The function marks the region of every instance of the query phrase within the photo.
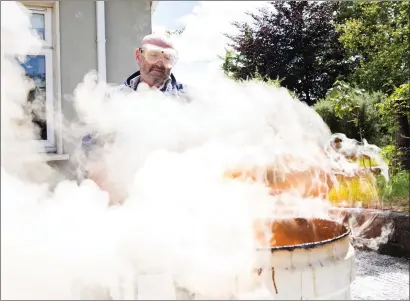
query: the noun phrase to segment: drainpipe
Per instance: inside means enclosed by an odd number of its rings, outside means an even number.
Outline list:
[[[97,67],[100,78],[102,81],[106,81],[106,49],[105,45],[106,41],[105,30],[105,1],[96,1],[96,16],[97,38]]]

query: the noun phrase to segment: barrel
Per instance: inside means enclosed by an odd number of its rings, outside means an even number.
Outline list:
[[[258,258],[255,271],[275,299],[284,300],[308,299],[351,300],[351,284],[355,278],[355,251],[349,240],[350,230],[340,223],[324,219],[316,219],[294,218],[296,219],[277,220],[270,222],[272,234],[270,245],[258,247]]]
[[[256,258],[254,274],[257,285],[254,291],[249,292],[241,290],[240,284],[237,285],[238,292],[231,298],[238,300],[299,300],[303,299],[312,300],[351,300],[351,291],[350,287],[355,278],[355,251],[350,242],[350,230],[342,224],[333,220],[313,218],[296,218],[290,219],[259,220],[254,226],[257,239]],[[137,283],[136,296],[132,297],[133,291],[129,298],[136,300],[210,300],[209,296],[204,296],[177,286],[172,276],[163,274],[158,269],[157,274],[153,269],[152,273],[138,275]],[[117,299],[125,299],[121,297]]]

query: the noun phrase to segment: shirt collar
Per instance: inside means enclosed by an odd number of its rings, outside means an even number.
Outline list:
[[[141,77],[142,76],[138,75],[137,76],[131,79],[130,82],[130,86],[133,90],[138,91],[138,87],[141,82]],[[157,88],[162,91],[162,90],[166,89],[166,88],[169,84],[171,82],[171,78],[169,76],[160,87]]]

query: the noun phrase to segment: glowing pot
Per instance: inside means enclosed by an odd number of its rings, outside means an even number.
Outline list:
[[[272,194],[278,194],[297,190],[302,197],[319,197],[326,198],[333,185],[333,184],[328,175],[324,172],[322,170],[313,168],[303,172],[295,172],[289,173],[282,177],[275,174],[274,169],[267,168],[260,177],[257,171],[240,171],[238,170],[226,172],[224,177],[241,180],[250,180],[256,182],[261,181],[270,188]]]
[[[259,256],[255,266],[256,277],[260,278],[270,292],[274,299],[282,300],[319,299],[350,300],[350,286],[355,278],[355,252],[349,240],[350,231],[343,225],[333,221],[320,219],[309,219],[298,218],[270,221],[259,221],[253,225],[258,238],[259,246],[257,250]],[[174,288],[173,280],[165,275],[140,275],[138,281],[138,300],[144,299],[157,300],[161,299],[176,300],[209,300],[208,296],[202,296],[178,287]],[[257,293],[253,296],[259,300],[264,297]]]
[[[270,246],[257,248],[260,255],[256,271],[275,298],[280,300],[321,299],[350,300],[350,287],[355,277],[355,251],[350,243],[349,236],[350,231],[342,225],[329,220],[296,218],[292,220],[278,220],[272,223],[267,222],[263,223],[265,226],[270,224],[271,233]],[[265,236],[260,230],[258,237],[260,242],[266,241]]]

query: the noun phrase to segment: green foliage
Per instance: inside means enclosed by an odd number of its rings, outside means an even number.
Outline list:
[[[185,27],[182,27],[182,28],[174,30],[166,30],[166,35],[171,36],[178,36],[183,35],[181,34],[185,31]]]
[[[381,148],[381,155],[388,165],[391,166],[396,156],[397,149],[396,149],[395,145],[388,145]]]
[[[393,144],[391,144],[381,148],[381,155],[382,157],[388,165],[390,174],[394,175],[399,172],[403,170],[403,167],[399,159],[403,156],[403,152],[399,149]]]
[[[245,58],[235,51],[234,50],[226,49],[226,53],[224,57],[222,57],[223,61],[222,68],[225,74],[226,75],[231,78],[235,80],[243,79],[241,75],[240,75],[242,67],[246,66],[246,62]]]
[[[337,30],[341,33],[340,40],[352,60],[356,60],[360,64],[349,78],[349,82],[368,91],[380,91],[390,96],[385,102],[377,104],[377,108],[381,121],[388,130],[390,138],[387,144],[396,144],[401,154],[398,160],[403,167],[410,171],[410,94],[409,90],[410,66],[410,48],[409,44],[410,32],[410,1],[383,1],[347,2],[341,3],[336,24]]]
[[[389,130],[391,143],[395,143],[398,147],[396,154],[395,164],[398,164],[410,171],[410,129],[409,125],[410,115],[410,84],[404,84],[399,87],[395,88],[392,94],[387,98],[386,102],[378,104],[377,107],[381,121],[386,125]]]
[[[354,72],[350,80],[359,86],[365,88],[369,91],[381,91],[388,94],[392,93],[393,89],[408,81],[410,77],[410,50],[409,46],[410,28],[409,23],[410,1],[358,1],[350,2],[346,1],[341,4],[340,15],[336,28],[341,33],[340,40],[344,47],[347,51],[350,58],[359,61],[359,66]]]
[[[269,85],[275,86],[279,88],[280,86],[281,88],[281,80],[277,79],[272,79],[259,73],[259,72],[257,69],[252,77],[252,80],[257,81],[259,81],[267,83]]]
[[[395,123],[397,114],[406,114],[410,120],[410,84],[404,84],[394,89],[393,93],[388,97],[387,101],[378,105],[378,110],[385,123],[388,124],[392,134],[398,130],[398,126],[396,122]]]
[[[363,89],[353,88],[348,84],[340,81],[336,81],[333,86],[329,91],[326,98],[330,99],[334,104],[334,110],[336,117],[342,119],[348,115],[352,115],[353,117],[352,121],[354,122],[355,126],[359,126],[360,112],[361,106],[358,100],[365,92]]]
[[[402,104],[404,107],[405,105],[408,111],[410,108],[410,101],[409,103],[410,95],[410,84],[404,84],[394,89],[394,91],[390,97],[392,99],[401,100],[403,101]],[[398,107],[394,108],[397,109],[398,109]]]
[[[379,113],[375,105],[386,102],[386,96],[381,92],[368,93],[361,89],[355,88],[344,82],[337,81],[331,90],[330,89],[326,97],[315,104],[314,108],[318,114],[322,117],[333,133],[345,133],[349,138],[353,138],[360,141],[364,138],[370,143],[380,146],[386,145],[390,140],[388,129],[379,117]]]
[[[378,192],[384,202],[384,207],[398,207],[401,209],[409,210],[409,204],[410,178],[410,172],[408,171],[402,170],[392,175],[390,179],[387,183],[383,177],[378,177],[377,182]]]

